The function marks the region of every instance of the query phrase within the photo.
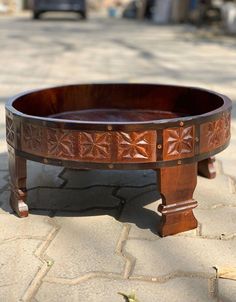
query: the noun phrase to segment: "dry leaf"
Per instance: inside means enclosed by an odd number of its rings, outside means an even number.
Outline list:
[[[217,273],[219,278],[227,279],[236,280],[236,267],[230,267],[224,266],[226,267],[216,267],[217,269]]]

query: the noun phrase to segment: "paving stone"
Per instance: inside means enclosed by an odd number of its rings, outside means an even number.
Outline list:
[[[37,187],[42,186],[51,187],[59,187],[63,185],[64,184],[64,180],[59,177],[60,173],[63,171],[63,167],[59,167],[55,166],[41,164],[36,162],[28,161],[27,164],[27,171],[28,175],[27,180],[27,188]]]
[[[14,238],[29,237],[46,237],[48,233],[52,230],[53,226],[49,223],[48,218],[46,218],[42,215],[29,215],[29,217],[25,219],[21,219],[17,217],[14,215],[2,215],[0,219],[0,230],[1,228],[0,237],[0,242],[4,240]],[[46,214],[48,213],[43,213]]]
[[[53,259],[54,263],[48,275],[53,277],[70,278],[75,278],[88,272],[101,271],[105,272],[122,273],[124,268],[124,259],[115,253],[117,243],[121,234],[122,225],[113,218],[106,216],[95,216],[91,217],[80,217],[56,218],[61,227],[60,231],[47,250],[47,255]]]
[[[42,264],[33,254],[37,248],[40,241],[36,240],[25,240],[16,240],[0,243],[0,300],[4,302],[7,301],[7,302],[20,301],[24,293],[40,268]]]
[[[129,233],[129,237],[133,238],[137,238],[156,239],[157,233],[157,227],[160,222],[160,216],[158,215],[157,208],[160,201],[160,197],[156,189],[156,185],[140,189],[136,188],[121,188],[118,193],[119,196],[123,197],[126,201],[125,205],[123,209],[121,217],[120,216],[119,221],[131,224],[131,228]]]
[[[194,197],[198,202],[198,208],[203,209],[212,208],[220,206],[236,206],[236,194],[232,194],[230,191],[230,181],[228,176],[218,174],[216,178],[214,179],[207,179],[202,177],[198,177],[198,183],[194,193]]]
[[[43,283],[36,296],[38,302],[55,302],[59,301],[70,302],[84,301],[89,302],[97,302],[114,301],[121,302],[125,300],[122,297],[118,295],[118,291],[127,294],[135,293],[140,302],[150,301],[167,302],[165,301],[181,302],[185,301],[198,302],[206,302],[215,301],[215,299],[211,298],[208,293],[208,282],[206,279],[188,278],[176,278],[178,279],[170,280],[165,283],[158,283],[137,281],[123,280],[97,279],[92,279],[74,286],[62,284]]]
[[[104,187],[94,187],[85,190],[67,189],[55,189],[39,188],[28,192],[28,201],[29,207],[36,209],[54,209],[58,210],[75,211],[84,211],[85,209],[96,208],[111,208],[118,207],[120,203],[119,198],[112,196],[113,189]]]
[[[49,188],[51,189],[43,188],[38,188],[33,190],[28,191],[27,198],[27,202],[31,213],[32,209],[39,211],[43,210],[45,211],[56,210],[60,211],[63,210],[67,212],[74,212],[76,211],[75,215],[78,215],[78,212],[81,212],[80,217],[85,210],[88,216],[90,210],[98,209],[100,213],[112,215],[116,217],[119,215],[120,209],[120,199],[112,195],[112,189],[104,187],[95,187],[85,190],[79,190],[63,189]],[[10,195],[10,191],[4,191],[0,193],[0,214],[4,214],[13,213],[9,203]]]
[[[202,210],[197,208],[194,211],[196,217],[201,224],[201,235],[204,236],[223,238],[226,238],[235,234],[236,234],[236,208],[232,207],[225,207],[221,208],[218,208],[206,210]]]
[[[206,273],[213,272],[212,267],[217,266],[235,265],[236,261],[236,254],[233,252],[236,247],[236,240],[222,241],[224,240],[209,240],[198,238],[193,238],[174,236],[151,241],[145,240],[128,240],[126,244],[125,250],[136,258],[136,262],[134,268],[133,275],[144,276],[160,276],[172,273],[176,271]]]
[[[234,280],[218,279],[219,300],[219,302],[234,302],[236,298],[236,281]]]
[[[235,153],[236,147],[236,134],[232,134],[231,137],[231,139],[229,147],[223,152],[218,154],[217,157],[218,158],[223,162],[223,167],[224,173],[229,175],[233,177],[236,181],[236,170],[233,164],[231,163],[236,162],[236,151]]]
[[[9,187],[9,180],[8,182],[9,175],[8,171],[0,171],[0,191],[6,189],[10,188]]]
[[[9,203],[10,197],[10,191],[8,190],[9,191],[4,191],[0,193],[0,214],[4,214],[13,213],[12,209],[11,208]]]
[[[6,170],[7,172],[8,168],[8,157],[7,152],[1,152],[0,155],[0,170]],[[5,143],[4,144],[5,146]]]
[[[70,170],[66,169],[62,177],[68,180],[66,187],[76,187],[80,188],[87,187],[93,185],[100,185],[119,186],[123,187],[124,186],[143,186],[151,184],[156,182],[155,172],[151,170],[134,170],[130,171],[124,170],[125,171],[116,170],[118,171],[102,170],[92,170],[88,171]]]

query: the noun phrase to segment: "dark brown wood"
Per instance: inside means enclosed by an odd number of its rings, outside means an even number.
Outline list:
[[[157,186],[160,193],[162,197],[162,204],[157,208],[162,215],[162,222],[159,228],[159,233],[162,237],[175,234],[196,228],[198,224],[196,218],[194,217],[193,210],[197,205],[197,203],[193,198],[193,193],[195,189],[197,182],[197,163],[186,165],[181,165],[174,167],[164,168],[157,170]]]
[[[216,177],[216,170],[214,165],[215,159],[215,157],[211,157],[203,160],[199,162],[198,163],[198,173],[199,175],[207,178],[212,179]]]
[[[197,223],[192,210],[198,204],[191,198],[196,185],[197,171],[207,177],[213,177],[213,163],[208,159],[227,147],[230,140],[230,113],[232,105],[231,101],[226,97],[211,91],[195,88],[149,84],[84,84],[51,88],[24,93],[13,98],[6,104],[6,118],[7,142],[9,146],[9,164],[11,176],[11,206],[21,217],[28,216],[25,182],[26,176],[26,159],[32,160],[48,164],[59,165],[70,168],[85,169],[151,169],[158,170],[158,185],[163,198],[163,204],[158,208],[163,216],[160,234],[164,236],[195,228]]]
[[[13,148],[9,146],[8,149],[9,161],[10,183],[11,190],[10,203],[13,210],[17,213],[19,217],[27,217],[28,215],[28,207],[26,203],[26,175],[27,171],[26,166],[26,160],[23,158],[16,155],[14,150]]]

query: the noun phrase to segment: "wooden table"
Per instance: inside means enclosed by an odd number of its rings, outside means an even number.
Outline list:
[[[10,99],[6,105],[6,118],[7,138],[9,157],[9,166],[11,181],[11,195],[10,202],[13,209],[21,218],[28,215],[26,180],[26,159],[48,164],[64,166],[68,168],[89,169],[154,169],[157,174],[157,187],[162,197],[162,203],[158,209],[162,216],[162,222],[159,228],[160,236],[166,236],[196,228],[197,222],[192,210],[197,206],[197,202],[192,198],[197,182],[197,172],[206,177],[213,178],[215,174],[212,156],[226,148],[230,140],[230,120],[231,102],[227,97],[211,91],[195,88],[148,84],[91,84],[65,86],[23,93]]]

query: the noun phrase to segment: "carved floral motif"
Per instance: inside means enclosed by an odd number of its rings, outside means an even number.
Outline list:
[[[111,133],[101,132],[81,132],[79,138],[80,136],[79,142],[80,156],[82,160],[109,160],[111,157]]]
[[[231,128],[230,130],[231,124],[231,116],[230,112],[227,112],[223,115],[222,120],[223,118],[224,128],[224,136],[226,140],[230,137],[230,132]]]
[[[7,142],[11,144],[15,143],[14,142],[15,134],[13,120],[7,116],[6,119],[6,134]]]
[[[128,133],[122,132],[117,132],[117,144],[118,152],[117,157],[118,161],[127,160],[133,161],[132,160],[132,159],[141,160],[150,160],[156,155],[152,152],[156,149],[152,147],[156,146],[155,145],[155,138],[154,131],[147,131],[143,132],[132,132]]]
[[[75,156],[75,140],[73,132],[65,130],[57,129],[48,129],[47,132],[47,145],[48,155],[49,155],[60,158],[64,158],[71,157]]]
[[[223,119],[218,119],[220,120],[213,121],[208,123],[208,129],[207,133],[208,139],[208,144],[210,149],[214,148],[220,145],[222,141],[224,138],[224,128]]]
[[[23,149],[40,152],[40,151],[42,148],[42,128],[36,125],[28,124],[24,124],[23,127],[23,132],[22,141]]]
[[[207,152],[217,148],[223,145],[230,137],[230,112],[225,112],[220,119],[205,123],[201,125],[201,139],[202,137],[201,146],[201,152]]]
[[[195,127],[192,126],[188,127],[184,127],[168,129],[164,130],[164,158],[167,159],[172,159],[192,156],[194,153],[194,128]]]
[[[27,124],[22,125],[22,150],[33,154],[51,158],[66,159],[72,159],[80,161],[103,162],[109,163],[114,162],[154,162],[156,159],[156,131],[132,132],[125,132],[111,131],[107,132],[101,131],[75,131],[42,127],[37,125]]]

